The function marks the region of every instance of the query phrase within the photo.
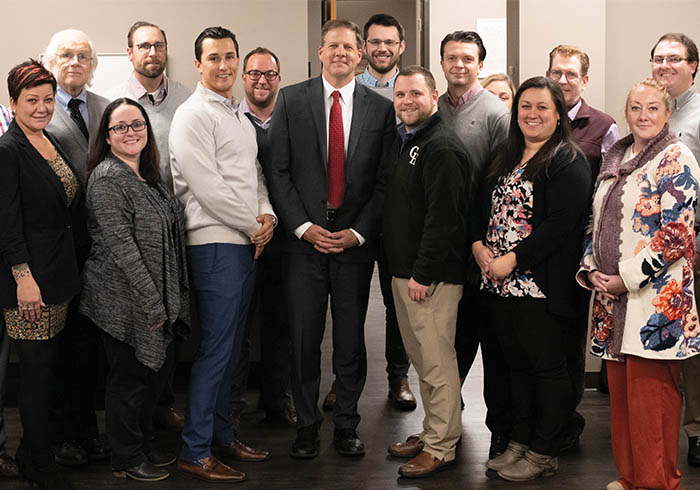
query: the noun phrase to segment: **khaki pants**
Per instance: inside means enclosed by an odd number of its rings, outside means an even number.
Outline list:
[[[439,283],[430,297],[421,302],[415,302],[409,299],[407,286],[409,280],[392,277],[392,288],[399,327],[407,354],[419,376],[420,392],[425,414],[421,439],[424,443],[424,450],[441,460],[450,461],[455,460],[455,446],[461,434],[461,415],[460,384],[456,354],[454,346],[458,305],[462,295],[463,285]]]

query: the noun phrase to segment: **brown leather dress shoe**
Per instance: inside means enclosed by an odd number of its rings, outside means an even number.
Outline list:
[[[437,458],[425,451],[423,451],[412,459],[399,467],[399,474],[404,477],[409,478],[419,478],[426,477],[434,473],[445,469],[454,464],[454,460],[448,462]]]
[[[389,454],[396,457],[407,458],[413,458],[420,454],[424,447],[424,443],[420,438],[419,434],[415,434],[408,437],[405,442],[399,442],[391,444],[388,448]]]
[[[328,411],[333,410],[334,406],[336,402],[336,393],[335,382],[334,380],[330,389],[323,402],[322,407],[323,410]]]
[[[269,459],[270,455],[268,451],[257,450],[247,446],[237,439],[226,445],[217,445],[216,448],[220,453],[240,461],[247,462],[261,462]]]
[[[388,397],[392,405],[396,408],[402,410],[414,410],[416,407],[416,399],[410,388],[407,376],[394,376],[389,379],[389,388]]]
[[[212,483],[235,483],[244,481],[247,477],[245,473],[235,470],[220,462],[217,458],[210,456],[201,460],[201,463],[194,461],[189,461],[181,459],[178,460],[177,466],[180,471],[200,480]]]
[[[185,419],[184,413],[175,407],[157,407],[155,413],[154,420],[157,426],[168,430],[177,431],[181,431],[184,429]]]

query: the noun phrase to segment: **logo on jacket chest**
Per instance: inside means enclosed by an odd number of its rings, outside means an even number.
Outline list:
[[[416,160],[418,156],[420,150],[419,146],[416,145],[411,148],[409,152],[410,160],[409,159],[409,164],[415,166]]]

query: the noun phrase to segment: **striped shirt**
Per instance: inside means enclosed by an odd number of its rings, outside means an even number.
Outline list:
[[[12,119],[12,115],[9,109],[4,107],[5,106],[0,105],[0,135],[4,134],[8,129]]]

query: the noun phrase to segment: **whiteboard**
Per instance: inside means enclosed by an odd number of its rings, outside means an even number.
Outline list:
[[[98,54],[98,64],[94,74],[92,86],[88,88],[91,91],[106,97],[109,92],[116,86],[123,84],[130,76],[133,70],[132,64],[127,54]]]

